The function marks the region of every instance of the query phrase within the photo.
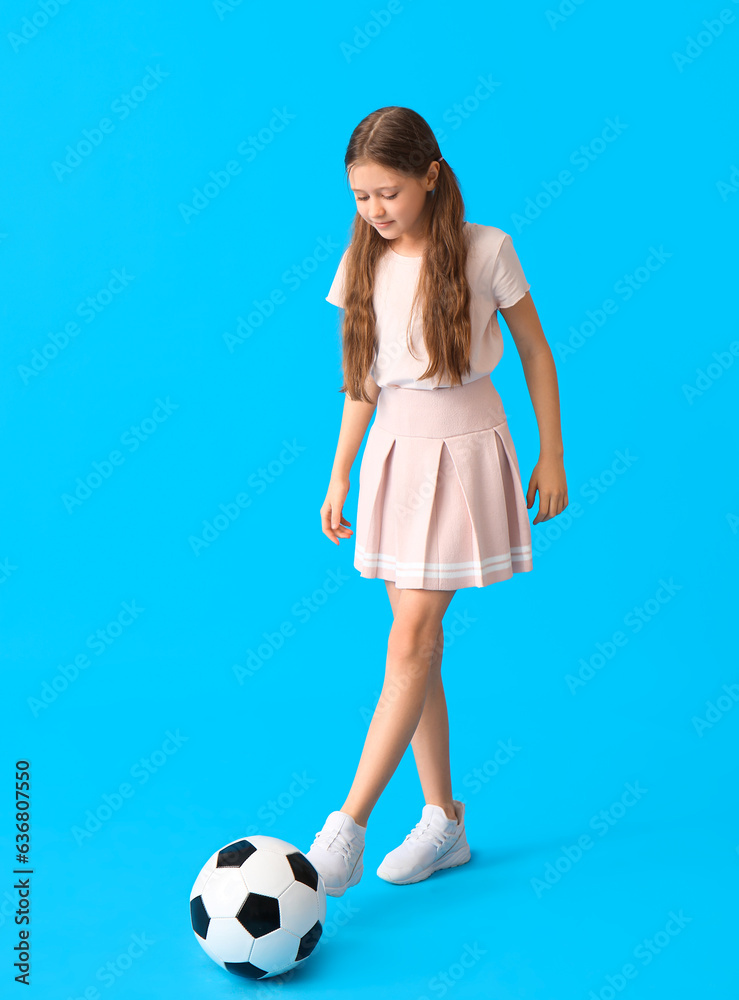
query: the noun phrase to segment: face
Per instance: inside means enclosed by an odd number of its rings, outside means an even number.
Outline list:
[[[425,212],[429,204],[427,193],[434,189],[440,168],[437,161],[432,162],[426,177],[419,179],[405,175],[371,161],[364,161],[354,165],[350,172],[350,184],[355,197],[357,211],[363,219],[373,226],[389,241],[404,237],[412,240],[421,238],[425,224]]]

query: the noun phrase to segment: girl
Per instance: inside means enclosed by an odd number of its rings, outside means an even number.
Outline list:
[[[425,119],[406,107],[384,107],[368,115],[353,131],[344,160],[357,208],[351,240],[341,259],[326,300],[343,308],[344,409],[336,455],[321,515],[323,531],[336,544],[352,535],[342,509],[348,493],[351,467],[376,408],[360,468],[354,565],[363,577],[384,579],[393,613],[383,688],[370,725],[353,784],[341,809],[331,812],[307,854],[332,896],[339,896],[361,879],[366,827],[370,813],[411,742],[425,801],[421,818],[402,843],[384,858],[376,874],[395,885],[418,882],[437,870],[463,864],[471,857],[464,826],[464,804],[452,797],[447,709],[441,675],[444,614],[457,588],[486,586],[532,569],[531,536],[527,512],[539,490],[539,511],[533,523],[556,517],[568,504],[555,365],[510,236],[496,227],[466,222],[460,188]],[[540,453],[524,499],[517,459],[501,400],[489,377],[504,350],[496,311],[501,310],[520,354],[540,433]]]

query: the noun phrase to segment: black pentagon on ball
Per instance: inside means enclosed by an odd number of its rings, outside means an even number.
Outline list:
[[[224,962],[225,966],[227,970],[239,976],[250,979],[259,979],[267,974],[267,970],[263,970],[249,962],[240,963],[228,962]]]
[[[297,851],[286,856],[295,877],[295,880],[306,885],[315,891],[318,886],[318,873],[315,868],[302,852]]]
[[[223,849],[219,853],[216,867],[220,868],[227,867],[240,867],[246,859],[250,857],[257,849],[252,843],[245,839],[228,845]]]
[[[210,918],[203,903],[202,896],[197,896],[190,902],[191,920],[195,933],[205,941],[210,920]]]
[[[262,936],[281,927],[280,918],[279,903],[276,898],[250,892],[247,897],[236,918],[249,933],[255,938]]]
[[[296,960],[302,960],[312,953],[320,938],[322,933],[322,925],[318,920],[311,929],[301,938],[300,945],[297,952]]]

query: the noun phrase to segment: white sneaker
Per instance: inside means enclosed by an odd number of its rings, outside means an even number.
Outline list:
[[[453,799],[457,820],[450,820],[441,806],[430,804],[424,806],[421,819],[398,847],[388,853],[377,870],[377,875],[389,882],[396,884],[409,884],[425,879],[437,870],[461,865],[470,860],[471,854],[466,837],[464,822],[465,803]]]
[[[327,895],[334,896],[341,896],[347,888],[358,883],[363,872],[363,856],[366,826],[359,826],[348,813],[337,810],[330,813],[322,829],[317,832],[313,843],[306,856],[322,877]]]

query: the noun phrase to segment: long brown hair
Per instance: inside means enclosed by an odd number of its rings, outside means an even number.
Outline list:
[[[468,245],[464,228],[464,204],[456,175],[444,158],[441,162],[435,190],[426,194],[431,203],[427,242],[413,304],[420,298],[422,312],[423,336],[429,363],[421,378],[431,378],[448,373],[451,385],[462,384],[462,375],[470,373],[470,291],[466,276]],[[378,348],[372,293],[376,267],[383,254],[391,251],[382,235],[357,212],[352,227],[352,235],[347,254],[344,286],[343,355],[344,383],[340,390],[356,400],[370,401],[365,385]],[[420,179],[426,176],[430,163],[442,156],[432,129],[418,113],[406,107],[390,106],[378,109],[363,119],[352,132],[345,156],[346,175],[358,161],[371,161],[405,175]]]

